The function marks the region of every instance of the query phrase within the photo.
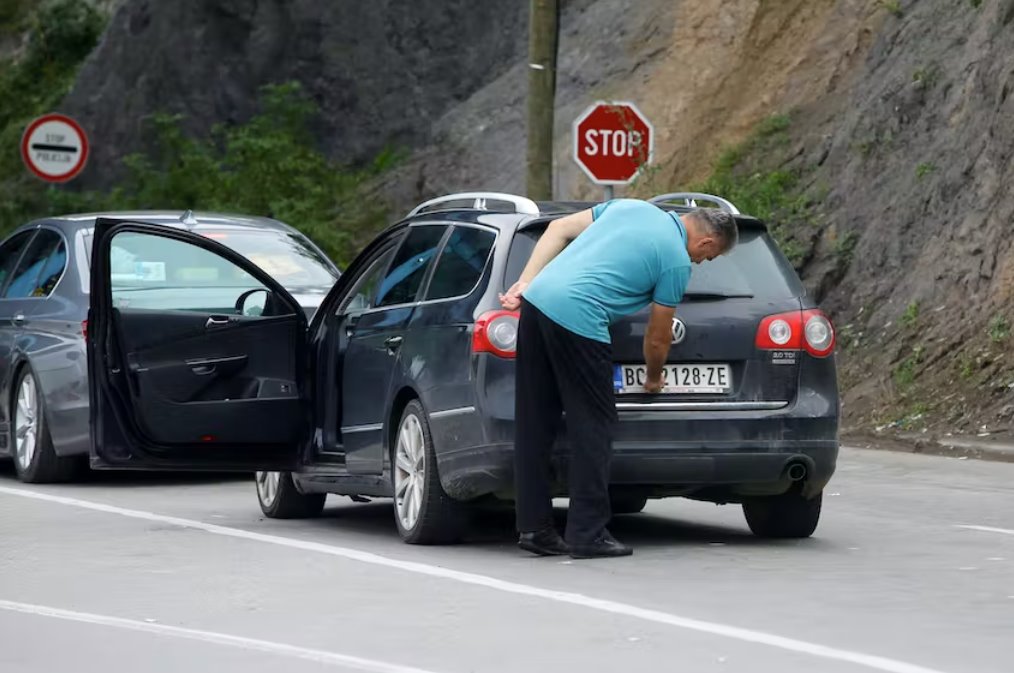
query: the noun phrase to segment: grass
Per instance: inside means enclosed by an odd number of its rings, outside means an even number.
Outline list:
[[[744,142],[723,151],[716,160],[711,176],[704,182],[691,186],[690,190],[720,195],[735,203],[740,210],[768,223],[771,233],[790,262],[798,266],[803,260],[805,253],[804,247],[790,235],[788,223],[809,222],[815,216],[807,198],[798,190],[802,171],[782,168],[771,169],[759,163],[790,142],[791,117],[785,113],[765,118]]]
[[[913,72],[913,81],[921,84],[927,88],[931,87],[939,81],[940,75],[940,69],[936,64],[919,68]]]
[[[911,386],[919,372],[919,366],[923,360],[924,349],[921,345],[913,348],[911,353],[896,366],[893,373],[893,377],[896,385],[901,389],[906,389]]]
[[[917,324],[919,316],[919,303],[916,301],[912,301],[906,308],[900,319],[900,322],[904,327],[909,328],[913,327]]]
[[[970,355],[963,355],[959,360],[959,371],[960,377],[964,380],[969,380],[975,375],[975,361]]]
[[[987,332],[991,341],[995,344],[1003,343],[1009,339],[1011,331],[1011,326],[1008,320],[1003,315],[997,315],[992,318],[989,324]]]
[[[898,0],[878,0],[878,5],[896,17],[901,17],[903,14],[900,1]]]
[[[969,0],[969,2],[972,7],[976,9],[980,8],[982,4],[982,0]]]
[[[917,179],[921,180],[932,173],[936,171],[936,167],[933,163],[923,162],[916,166],[915,174]]]
[[[853,231],[849,231],[837,239],[835,246],[835,254],[840,266],[847,267],[851,264],[856,246],[858,243],[859,237],[857,233]]]

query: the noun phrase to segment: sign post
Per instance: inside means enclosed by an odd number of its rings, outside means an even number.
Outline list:
[[[48,114],[34,120],[24,132],[21,144],[21,155],[28,169],[39,178],[50,183],[64,183],[76,177],[83,169],[88,158],[89,146],[87,137],[80,125],[69,117],[59,114]]]
[[[587,108],[573,123],[574,149],[574,159],[587,176],[595,183],[604,186],[606,200],[613,198],[614,185],[626,185],[633,181],[641,169],[652,162],[654,145],[654,130],[650,122],[632,102],[604,102],[600,101]]]

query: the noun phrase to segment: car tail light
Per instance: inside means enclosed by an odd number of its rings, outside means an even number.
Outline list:
[[[514,358],[516,354],[517,339],[519,319],[519,313],[515,311],[501,311],[486,312],[476,321],[473,332],[472,347],[473,352],[488,352],[504,358]]]
[[[760,323],[755,341],[756,348],[763,350],[804,350],[816,357],[825,357],[831,354],[835,345],[835,336],[833,327],[830,321],[822,311],[814,309],[789,312],[766,317]]]
[[[89,321],[85,320],[81,322],[81,332],[84,339],[87,340],[88,336],[87,325],[88,327],[88,322]]]

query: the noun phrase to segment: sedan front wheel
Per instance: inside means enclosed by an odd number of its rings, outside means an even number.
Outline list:
[[[287,519],[310,518],[320,515],[326,500],[326,494],[303,494],[297,488],[290,472],[257,472],[255,478],[257,496],[262,512],[269,518]]]

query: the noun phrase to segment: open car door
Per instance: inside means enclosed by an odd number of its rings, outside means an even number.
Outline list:
[[[183,228],[99,218],[96,223],[92,254],[90,311],[87,325],[92,467],[136,469],[293,470],[297,465],[311,426],[306,404],[307,320],[304,312],[288,292],[256,265],[225,246]]]

